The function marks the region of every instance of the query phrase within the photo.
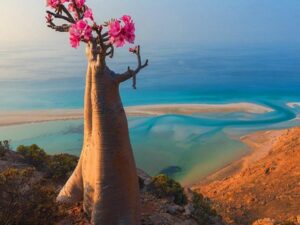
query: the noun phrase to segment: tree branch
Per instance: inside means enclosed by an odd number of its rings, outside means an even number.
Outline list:
[[[46,12],[49,14],[50,14],[55,18],[57,18],[65,20],[71,23],[73,23],[73,21],[69,18],[65,16],[55,13],[52,12],[47,10]]]
[[[50,28],[54,29],[55,31],[62,32],[69,32],[70,26],[70,25],[65,24],[58,26],[53,23],[54,22],[49,22],[49,24],[47,26]]]
[[[66,8],[63,4],[60,6],[63,12],[67,15],[69,19],[73,21],[72,23],[75,23],[76,22],[72,15],[71,14]]]
[[[108,57],[113,58],[114,54],[114,48],[112,44],[110,44],[106,46],[106,51],[109,49],[111,49],[107,52],[106,52],[106,56],[110,56]]]
[[[142,69],[148,66],[148,59],[146,60],[144,64],[142,64],[140,53],[140,46],[137,46],[133,53],[136,54],[138,62],[138,65],[136,69],[134,70],[130,69],[130,67],[128,67],[127,71],[125,73],[117,75],[115,79],[119,83],[123,82],[131,78],[133,78],[133,88],[136,89],[136,76],[140,71]]]
[[[106,32],[102,34],[102,38],[104,39],[104,38],[108,37],[109,33],[107,32]]]
[[[83,19],[81,17],[83,16],[80,14],[80,10],[77,6],[75,0],[72,0],[72,2],[76,11],[78,18],[78,20]]]

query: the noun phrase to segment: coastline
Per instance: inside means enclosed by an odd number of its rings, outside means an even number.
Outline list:
[[[300,102],[289,102],[285,104],[287,105],[287,106],[291,108],[295,108],[300,106]]]
[[[271,130],[254,132],[241,137],[240,140],[244,143],[249,147],[249,151],[241,157],[237,159],[209,175],[199,182],[193,185],[193,188],[197,188],[197,186],[228,179],[228,178],[240,173],[251,165],[268,155],[271,150],[273,145],[281,135],[287,132],[287,128],[282,130]]]
[[[258,104],[243,102],[239,103],[221,104],[173,104],[151,105],[146,105],[125,107],[126,114],[129,116],[157,116],[167,114],[179,114],[188,115],[208,113],[219,113],[240,112],[253,113],[260,114],[273,111],[272,109]],[[83,119],[83,109],[54,109],[52,110],[43,110],[21,111],[4,111],[0,112],[0,126],[19,125],[17,124],[35,123],[60,120],[64,120]]]

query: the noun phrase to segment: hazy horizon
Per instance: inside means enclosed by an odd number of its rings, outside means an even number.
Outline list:
[[[97,22],[100,23],[111,18],[120,16],[124,14],[131,14],[136,23],[137,31],[137,38],[136,42],[148,45],[152,43],[156,44],[163,43],[173,44],[180,43],[185,43],[205,45],[236,44],[246,45],[250,44],[269,45],[284,44],[295,45],[299,44],[300,28],[299,24],[300,18],[300,2],[296,0],[281,1],[277,0],[254,0],[250,1],[236,0],[221,1],[219,0],[195,0],[177,1],[179,0],[146,1],[133,0],[121,1],[87,0],[87,4],[93,9]],[[68,35],[54,32],[46,27],[45,18],[45,0],[31,0],[23,1],[12,0],[0,2],[0,40],[1,46],[10,46],[26,44],[34,42],[39,43],[55,44],[59,43],[63,48],[68,47]]]

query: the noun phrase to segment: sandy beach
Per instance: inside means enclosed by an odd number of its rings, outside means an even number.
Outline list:
[[[24,111],[12,111],[0,112],[0,126],[16,125],[18,124],[33,123],[44,122],[49,121],[62,120],[81,119],[83,116],[83,110],[79,109],[65,110],[61,109],[63,110],[46,110]]]
[[[233,103],[229,104],[174,104],[154,105],[150,105],[136,106],[126,107],[125,110],[128,116],[155,116],[167,114],[181,114],[188,115],[206,113],[236,112],[258,113],[258,114],[272,111],[272,109],[261,105],[250,103]],[[56,110],[44,110],[22,111],[4,111],[0,112],[0,126],[4,126],[20,124],[41,122],[58,120],[62,120],[81,119],[83,116],[83,109],[58,109]]]

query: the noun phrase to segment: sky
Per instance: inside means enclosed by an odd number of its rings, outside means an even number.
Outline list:
[[[163,43],[174,44],[179,43],[206,44],[300,44],[300,0],[151,0],[87,0],[88,5],[93,9],[97,21],[101,22],[111,18],[117,18],[124,14],[128,14],[132,16],[136,23],[137,33],[137,41],[140,43],[157,44]],[[66,35],[54,32],[46,27],[44,18],[45,14],[45,0],[0,0],[0,46],[7,45],[19,45],[25,43],[47,43],[68,42]]]

